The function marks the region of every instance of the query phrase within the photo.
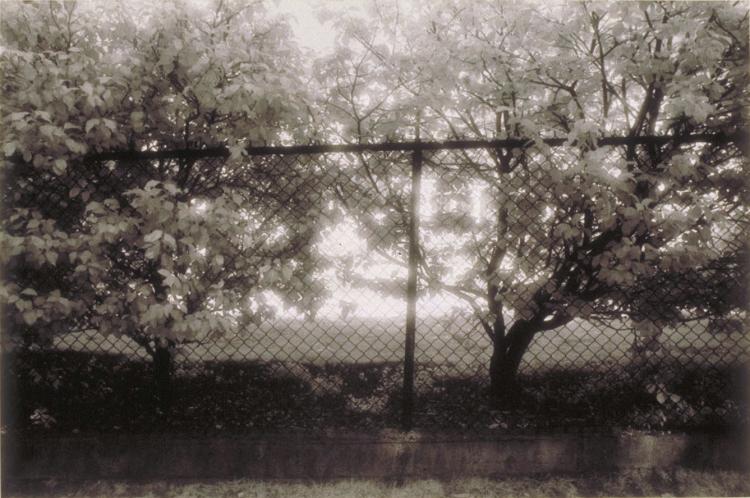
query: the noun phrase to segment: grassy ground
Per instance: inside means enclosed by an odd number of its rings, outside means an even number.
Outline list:
[[[351,317],[346,320],[319,319],[307,320],[277,319],[258,326],[250,324],[243,331],[203,344],[191,344],[179,348],[177,361],[192,362],[209,360],[260,361],[276,361],[322,365],[334,363],[378,363],[399,362],[403,361],[404,319]],[[607,329],[586,320],[575,320],[566,326],[537,336],[525,356],[522,370],[528,373],[570,369],[607,370],[616,365],[627,366],[633,359],[633,333],[623,322],[613,321]],[[423,317],[419,319],[417,326],[416,361],[438,364],[456,376],[485,375],[491,352],[489,340],[475,319],[465,316],[458,318]],[[729,334],[714,334],[707,331],[707,323],[693,322],[674,329],[665,329],[660,338],[664,354],[709,364],[726,364],[747,356],[750,346],[750,334],[736,332]],[[92,332],[65,335],[54,340],[58,350],[123,354],[132,359],[148,359],[145,350],[126,337],[104,337]]]
[[[168,497],[172,498],[205,497],[259,498],[284,497],[331,498],[339,497],[430,498],[548,497],[606,496],[750,496],[750,476],[739,472],[702,471],[678,469],[669,471],[634,471],[612,474],[561,477],[547,476],[495,480],[483,479],[467,479],[445,482],[431,480],[415,481],[398,485],[369,481],[343,481],[328,483],[291,483],[242,480],[235,481],[179,483],[169,482],[147,483],[101,482],[81,484],[66,484],[53,482],[16,484],[4,488],[3,496],[18,497],[56,496],[61,497]]]

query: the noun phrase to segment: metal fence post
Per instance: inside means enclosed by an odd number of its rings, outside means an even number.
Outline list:
[[[411,429],[413,422],[414,394],[416,312],[417,290],[417,268],[418,264],[419,202],[421,186],[422,162],[422,149],[415,149],[412,154],[411,188],[409,206],[409,241],[408,264],[407,297],[407,309],[405,339],[404,371],[402,425],[405,431]]]

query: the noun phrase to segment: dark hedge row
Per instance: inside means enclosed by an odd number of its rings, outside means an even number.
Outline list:
[[[4,355],[3,424],[6,431],[40,431],[52,434],[106,432],[144,433],[166,431],[185,433],[399,428],[400,386],[392,372],[400,366],[391,364],[338,364],[306,369],[315,375],[301,378],[281,363],[217,362],[183,365],[174,372],[169,392],[160,394],[154,387],[152,365],[118,356],[87,353],[28,351]],[[654,380],[641,376],[614,376],[609,380],[605,374],[579,371],[553,371],[521,378],[523,389],[518,398],[499,406],[490,402],[485,381],[474,378],[435,378],[428,384],[418,384],[415,420],[417,429],[461,430],[518,433],[553,430],[596,431],[619,429],[674,430],[731,429],[748,421],[747,369],[741,366],[715,367],[696,366],[675,371],[658,392],[653,386]],[[429,374],[430,366],[425,366],[422,373]]]

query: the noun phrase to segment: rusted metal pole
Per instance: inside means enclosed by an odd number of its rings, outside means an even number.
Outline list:
[[[411,188],[409,204],[409,228],[408,274],[407,281],[407,309],[405,339],[405,344],[402,425],[405,430],[410,430],[413,424],[414,394],[415,352],[416,315],[417,295],[417,274],[419,243],[419,203],[421,187],[422,163],[422,149],[416,149],[412,154]]]

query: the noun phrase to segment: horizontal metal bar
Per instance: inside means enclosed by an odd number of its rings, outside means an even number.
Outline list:
[[[332,153],[383,152],[398,151],[474,149],[523,148],[533,146],[534,140],[519,138],[507,138],[509,139],[487,140],[421,141],[348,144],[324,144],[277,146],[250,146],[244,151],[250,156],[287,155],[306,155]],[[659,145],[670,143],[684,144],[689,143],[711,143],[720,144],[746,140],[744,134],[736,133],[732,135],[724,134],[697,134],[681,136],[612,136],[599,138],[596,142],[598,146]],[[227,147],[210,147],[212,148],[153,151],[117,151],[91,154],[86,158],[93,161],[112,160],[193,159],[220,157],[227,157],[231,154]],[[568,139],[564,138],[542,138],[541,142],[553,147],[565,145]]]

